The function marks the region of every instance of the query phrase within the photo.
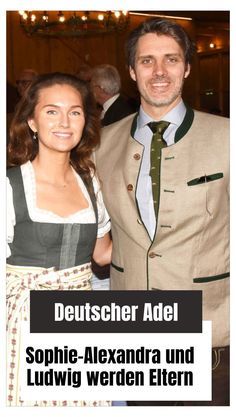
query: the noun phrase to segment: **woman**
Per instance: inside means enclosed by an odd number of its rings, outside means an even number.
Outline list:
[[[95,167],[90,158],[92,152],[99,142],[99,125],[93,100],[85,84],[72,75],[59,73],[39,75],[25,93],[18,106],[11,126],[8,150],[8,162],[11,167],[8,171],[8,245],[7,276],[8,338],[8,390],[8,405],[40,405],[40,402],[32,403],[21,398],[17,380],[19,361],[20,321],[28,319],[30,289],[64,289],[91,290],[91,256],[100,266],[111,262],[110,224],[95,174]],[[95,405],[94,402],[54,402],[47,401],[41,405]],[[107,400],[96,405],[111,405]]]

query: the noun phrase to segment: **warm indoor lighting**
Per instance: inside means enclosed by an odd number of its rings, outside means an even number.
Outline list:
[[[27,20],[28,19],[28,15],[25,11],[22,15],[23,20]]]
[[[45,10],[42,16],[42,20],[46,22],[48,21],[48,15],[46,11]]]
[[[28,35],[33,36],[70,37],[74,37],[94,35],[104,34],[112,32],[119,32],[127,29],[129,22],[129,11],[103,11],[105,12],[97,11],[50,11],[19,11],[20,19],[20,24],[22,28]]]
[[[209,46],[212,50],[213,49],[216,47],[216,44],[212,42],[209,44]]]
[[[59,11],[58,16],[59,22],[63,23],[65,21],[65,17],[61,11]]]

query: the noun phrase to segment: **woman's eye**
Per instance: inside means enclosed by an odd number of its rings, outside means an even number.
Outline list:
[[[80,114],[80,112],[78,111],[73,111],[70,113],[74,116],[79,116]]]
[[[57,114],[56,110],[49,110],[48,109],[47,114],[52,115],[53,115]]]

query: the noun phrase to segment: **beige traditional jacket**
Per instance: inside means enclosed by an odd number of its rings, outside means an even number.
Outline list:
[[[104,200],[112,221],[113,251],[111,274],[111,288],[115,290],[203,290],[203,319],[213,321],[213,346],[229,345],[229,194],[228,186],[229,176],[229,119],[195,111],[193,120],[185,130],[184,136],[173,145],[162,149],[161,168],[160,203],[157,226],[154,241],[151,240],[139,214],[136,198],[136,191],[143,151],[143,146],[130,135],[134,114],[103,129],[101,145],[96,154],[96,162],[99,176],[101,180]]]

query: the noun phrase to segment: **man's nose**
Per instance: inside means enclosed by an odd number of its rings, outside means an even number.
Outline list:
[[[155,61],[155,62],[153,66],[153,74],[156,75],[160,75],[158,76],[165,74],[166,72],[166,68],[165,64],[163,60],[159,60]]]

